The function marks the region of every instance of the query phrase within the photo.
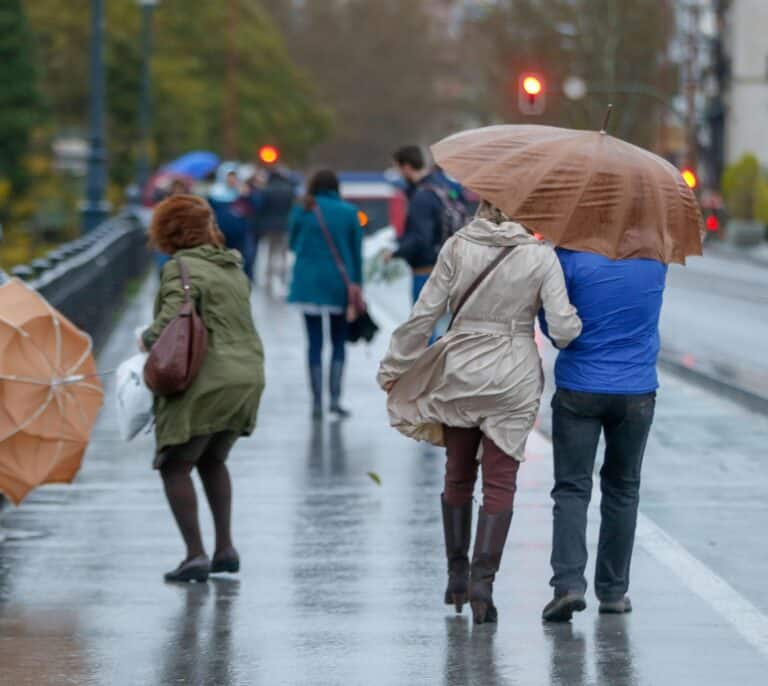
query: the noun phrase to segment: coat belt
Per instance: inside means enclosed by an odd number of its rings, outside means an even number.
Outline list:
[[[451,332],[478,333],[515,337],[519,336],[528,337],[534,337],[534,325],[533,321],[525,321],[495,322],[459,318],[455,323]]]

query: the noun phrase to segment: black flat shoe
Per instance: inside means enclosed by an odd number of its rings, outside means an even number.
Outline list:
[[[233,548],[232,548],[219,556],[214,556],[211,565],[210,571],[212,574],[221,573],[229,573],[234,574],[240,572],[240,559],[237,551]]]
[[[183,562],[174,570],[165,574],[164,578],[166,582],[184,583],[195,582],[206,582],[211,571],[211,565],[210,561],[206,555],[202,555]]]

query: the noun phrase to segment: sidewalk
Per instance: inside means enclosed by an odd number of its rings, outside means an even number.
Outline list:
[[[255,296],[255,314],[268,354],[268,387],[256,436],[238,445],[231,463],[235,482],[235,535],[244,561],[241,578],[182,588],[161,583],[161,573],[175,564],[183,553],[156,474],[150,469],[152,441],[146,437],[129,446],[119,442],[111,399],[100,421],[81,476],[73,487],[46,487],[8,517],[7,525],[46,532],[42,540],[6,543],[0,550],[0,662],[4,683],[35,686],[66,684],[117,686],[183,684],[206,686],[301,685],[428,685],[707,686],[764,684],[768,646],[764,615],[749,604],[738,606],[745,627],[735,628],[729,607],[702,600],[701,568],[672,546],[650,520],[642,519],[633,571],[634,614],[627,617],[598,617],[594,598],[572,625],[542,626],[538,616],[549,595],[551,448],[541,434],[532,435],[521,477],[516,512],[496,592],[501,624],[476,628],[441,604],[444,576],[439,500],[443,458],[439,450],[411,442],[388,428],[383,398],[372,378],[389,334],[385,331],[370,349],[351,350],[346,398],[355,415],[351,422],[312,425],[304,376],[304,342],[299,316],[284,305]],[[134,329],[149,317],[150,295],[146,289],[103,353],[101,364],[106,369],[132,352]],[[742,598],[726,585],[716,600]],[[595,542],[597,518],[593,509],[589,539]],[[383,485],[377,486],[367,473],[378,473]]]

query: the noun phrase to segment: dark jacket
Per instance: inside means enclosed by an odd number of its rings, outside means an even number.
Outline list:
[[[404,234],[400,240],[398,248],[393,256],[404,259],[414,270],[435,265],[442,242],[444,208],[439,198],[429,187],[441,185],[441,180],[431,173],[416,185],[411,185],[408,192],[409,198],[409,205]]]
[[[292,303],[345,308],[347,304],[347,289],[324,235],[313,212],[297,206],[292,215],[290,222],[290,247],[296,256],[289,299]],[[362,284],[362,233],[356,208],[342,200],[336,193],[322,193],[317,196],[317,204],[320,209],[350,278],[354,283]]]
[[[278,171],[273,171],[270,175],[267,183],[261,192],[261,204],[258,217],[258,228],[261,233],[285,232],[288,228],[288,223],[294,203],[296,192],[296,184],[290,176]]]
[[[252,320],[249,284],[242,270],[242,261],[236,253],[211,246],[203,246],[176,253],[186,264],[190,273],[192,296],[209,333],[209,348],[201,370],[190,388],[181,395],[155,398],[157,449],[161,450],[167,446],[184,444],[194,437],[227,431],[248,436],[254,429],[261,395],[264,387],[263,347]],[[150,350],[167,325],[176,315],[184,298],[178,267],[175,261],[169,261],[163,271],[160,288],[155,304],[155,321],[143,335],[144,346]]]

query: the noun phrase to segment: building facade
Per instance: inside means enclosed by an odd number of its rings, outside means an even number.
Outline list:
[[[768,0],[731,0],[726,19],[726,47],[730,64],[729,84],[726,99],[727,114],[726,123],[726,160],[729,164],[747,153],[755,154],[763,166],[768,167]]]

